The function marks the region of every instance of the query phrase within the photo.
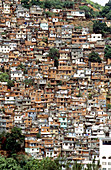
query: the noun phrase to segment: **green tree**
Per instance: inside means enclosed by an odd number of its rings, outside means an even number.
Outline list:
[[[105,5],[103,8],[103,10],[99,13],[103,16],[101,17],[105,17],[109,12],[110,11],[110,7]]]
[[[40,1],[38,0],[31,0],[31,6],[34,5],[40,5]]]
[[[80,8],[79,6],[80,10],[84,10],[85,12],[86,19],[87,18],[93,18],[99,16],[99,12],[95,11],[93,11],[93,9],[89,7],[84,5],[85,6],[80,6]]]
[[[41,161],[33,159],[28,161],[27,162],[27,163],[24,167],[25,170],[31,170],[29,169],[34,170],[44,170],[42,169],[47,170],[62,170],[62,169],[59,163],[58,164],[53,160],[52,160],[49,158],[45,158],[41,160]]]
[[[25,85],[28,87],[33,85],[34,84],[34,80],[32,79],[27,79],[27,77],[24,81]]]
[[[37,139],[41,138],[41,137],[40,133],[37,133],[36,137],[37,135]]]
[[[111,60],[111,48],[108,44],[105,48],[104,53],[105,51],[105,55],[104,55],[106,59],[110,58]]]
[[[111,20],[111,9],[106,15],[107,20]]]
[[[75,162],[71,168],[70,165],[71,165],[69,161],[67,161],[67,158],[61,157],[59,157],[54,160],[51,159],[47,157],[48,158],[43,158],[42,160],[34,159],[31,157],[29,158],[24,155],[13,154],[11,158],[7,158],[2,156],[0,156],[0,169],[3,170],[9,169],[16,170],[23,170],[21,169],[26,170],[62,170],[62,166],[63,167],[67,170],[83,170],[83,165],[76,162]],[[88,164],[87,166],[88,167],[84,169],[87,170],[97,170],[101,167],[100,166],[99,160],[97,164],[95,164],[95,160],[93,160],[92,164]]]
[[[1,149],[5,150],[6,140],[6,134],[4,130],[0,135],[0,143]]]
[[[23,169],[28,170],[38,170],[39,168],[39,160],[31,159],[30,160],[29,159]]]
[[[111,109],[111,104],[107,104],[106,106],[107,110]]]
[[[105,4],[105,5],[102,10],[101,12],[100,10],[100,15],[102,15],[102,17],[105,17],[109,20],[111,20],[111,1],[109,0],[109,2]]]
[[[14,87],[14,81],[9,79],[9,75],[6,73],[1,73],[0,76],[0,81],[3,82],[7,82],[7,85],[9,89],[12,87]]]
[[[22,154],[17,154],[15,153],[11,155],[12,158],[16,160],[17,164],[23,169],[25,168],[23,167],[27,164],[28,158],[26,155]]]
[[[22,70],[24,74],[27,74],[28,72],[27,67],[26,69],[25,65],[21,64],[17,66],[17,70]]]
[[[24,135],[21,134],[21,129],[16,127],[15,127],[11,129],[11,133],[7,133],[1,134],[2,138],[0,140],[1,145],[1,149],[8,151],[9,154],[11,154],[19,152],[21,149],[22,148],[21,145],[24,144]]]
[[[51,48],[49,52],[49,56],[52,58],[58,57],[59,54],[58,49],[54,48]]]
[[[46,8],[50,9],[52,5],[52,2],[50,0],[46,0],[45,2],[44,0],[44,8]]]
[[[98,161],[96,165],[95,161],[95,157],[92,162],[93,163],[87,164],[87,168],[84,169],[86,170],[98,170],[100,167],[100,161]]]
[[[92,99],[92,95],[93,94],[89,93],[88,98],[90,101]]]
[[[99,9],[99,10],[103,8],[101,5],[90,0],[87,0],[87,3],[94,7],[94,8]]]
[[[84,169],[86,170],[92,170],[92,164],[87,164],[87,168]]]
[[[87,18],[91,18],[92,17],[91,12],[91,8],[90,8],[87,6],[80,6],[80,8],[79,6],[80,10],[84,10],[85,12],[86,19]]]
[[[43,37],[42,41],[46,43],[48,43],[48,38],[47,37]]]
[[[54,48],[51,48],[48,55],[50,58],[54,60],[54,66],[57,67],[58,67],[58,63],[59,65],[58,61],[59,57],[59,53],[58,49]]]
[[[21,3],[24,8],[28,8],[28,10],[31,6],[31,4],[29,0],[21,0]]]
[[[9,170],[7,169],[12,170],[22,170],[20,166],[21,165],[18,165],[15,159],[11,158],[7,158],[0,156],[0,169],[3,170]]]
[[[107,27],[106,23],[102,23],[99,21],[94,21],[93,28],[93,32],[95,33],[99,33],[103,35],[103,37],[105,33],[111,33],[111,28],[109,27]]]
[[[0,81],[3,82],[7,82],[9,79],[9,75],[6,73],[0,73]]]
[[[22,6],[29,9],[32,5],[39,5],[40,7],[45,9],[48,8],[48,9],[55,8],[59,9],[64,8],[71,8],[72,10],[74,3],[75,2],[71,2],[67,1],[63,2],[60,0],[50,0],[52,1],[48,0],[42,0],[44,1],[36,0],[29,0],[31,1],[25,0],[21,0]]]
[[[22,64],[19,64],[17,67],[18,70],[23,69],[26,67]]]
[[[70,1],[65,1],[63,4],[63,8],[73,8],[74,4],[74,2]]]
[[[47,0],[43,1],[44,5],[44,8],[49,8],[47,9],[54,8],[62,8],[63,2],[62,2],[59,0],[53,0],[49,1],[51,0],[45,1]]]
[[[83,165],[76,162],[75,162],[72,168],[72,170],[82,170],[83,166]]]
[[[10,89],[12,88],[10,87],[14,87],[14,81],[12,80],[8,80],[7,85],[9,90]]]
[[[42,169],[49,170],[61,170],[61,168],[60,164],[55,164],[57,163],[49,158],[44,158],[46,159],[42,159],[40,162],[40,170],[44,170]]]
[[[97,53],[93,51],[89,54],[89,61],[92,62],[97,62],[101,63],[101,59],[98,54],[99,53]]]

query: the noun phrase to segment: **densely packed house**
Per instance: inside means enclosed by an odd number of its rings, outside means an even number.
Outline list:
[[[99,146],[100,138],[111,137],[111,121],[110,117],[111,113],[111,95],[110,91],[111,87],[111,59],[105,59],[104,52],[106,41],[102,36],[102,34],[96,34],[90,31],[89,27],[81,26],[83,27],[77,26],[77,22],[86,23],[85,12],[78,9],[51,9],[52,16],[48,17],[43,9],[38,6],[33,6],[29,9],[23,8],[19,0],[0,0],[0,82],[0,132],[8,131],[15,126],[22,128],[22,132],[25,136],[25,152],[31,155],[35,158],[51,157],[55,158],[59,156],[59,155],[67,157],[71,162],[76,161],[84,164],[89,163],[95,158],[96,161],[99,160]],[[95,62],[90,62],[88,56],[93,51],[98,53],[102,61],[101,63]],[[59,56],[50,56],[50,50],[57,52]]]

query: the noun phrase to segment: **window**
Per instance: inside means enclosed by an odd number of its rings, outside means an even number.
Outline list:
[[[103,141],[103,145],[111,145],[111,141]]]
[[[108,162],[108,165],[111,165],[111,162]]]
[[[105,155],[104,157],[103,155],[102,159],[106,159]]]
[[[102,165],[106,165],[106,162],[102,162]]]

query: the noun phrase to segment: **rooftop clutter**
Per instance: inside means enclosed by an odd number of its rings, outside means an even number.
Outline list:
[[[78,9],[51,9],[51,17],[43,9],[38,6],[33,6],[28,9],[22,7],[19,0],[14,1],[10,1],[0,1],[0,74],[0,131],[10,131],[12,127],[17,126],[21,128],[22,132],[25,136],[25,151],[36,158],[66,156],[70,160],[84,163],[93,160],[94,156],[99,161],[99,137],[111,136],[111,122],[110,118],[111,112],[111,95],[110,91],[111,87],[111,57],[105,58],[105,46],[108,42],[107,48],[110,49],[110,40],[106,41],[102,36],[102,34],[91,33],[90,22],[87,25],[88,22],[85,17],[85,12]],[[105,127],[108,128],[106,134]],[[81,26],[77,24],[84,24]]]

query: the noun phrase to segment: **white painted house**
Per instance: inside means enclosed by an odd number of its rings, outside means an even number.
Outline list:
[[[101,170],[111,170],[111,138],[107,137],[103,138],[100,138],[100,149],[99,147],[100,151],[100,158]]]
[[[90,41],[95,42],[99,40],[102,40],[102,34],[90,34],[90,36],[89,34],[87,38],[88,40],[88,41],[92,42]]]

